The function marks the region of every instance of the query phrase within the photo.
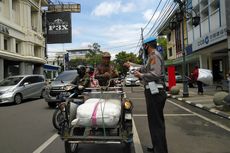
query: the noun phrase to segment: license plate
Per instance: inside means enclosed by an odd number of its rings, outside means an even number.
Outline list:
[[[125,115],[125,119],[130,120],[132,119],[132,117],[130,113],[126,114]]]

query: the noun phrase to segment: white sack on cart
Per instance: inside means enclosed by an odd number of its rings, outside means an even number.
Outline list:
[[[197,80],[203,82],[204,84],[211,85],[213,84],[213,76],[211,70],[205,69],[199,69],[198,76]]]
[[[87,127],[103,127],[103,123],[105,127],[115,127],[118,123],[120,118],[121,112],[121,104],[120,100],[116,99],[106,99],[92,98],[87,100],[86,100],[84,104],[80,105],[77,109],[77,113],[76,118],[77,116],[76,123],[77,125]],[[102,116],[102,111],[103,113],[103,119]]]

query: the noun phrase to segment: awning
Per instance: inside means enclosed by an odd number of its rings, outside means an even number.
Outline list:
[[[58,71],[60,67],[60,66],[51,65],[47,64],[44,64],[43,66],[44,70],[51,71]]]
[[[179,57],[179,58],[173,60],[169,60],[165,61],[165,66],[174,65],[179,65],[183,63],[183,57]],[[199,56],[196,54],[189,54],[191,55],[187,55],[185,58],[186,63],[188,63],[197,59],[199,59]]]

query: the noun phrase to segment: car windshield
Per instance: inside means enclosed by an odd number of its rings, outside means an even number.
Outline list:
[[[54,80],[57,81],[71,81],[72,80],[78,75],[77,71],[66,71],[58,75],[56,79]]]
[[[9,77],[5,79],[0,82],[0,86],[11,86],[15,85],[19,83],[23,77]]]

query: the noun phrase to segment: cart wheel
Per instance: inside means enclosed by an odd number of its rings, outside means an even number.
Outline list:
[[[69,143],[69,141],[65,141],[65,152],[68,153],[77,153],[78,152],[78,148],[79,144],[77,143]]]

